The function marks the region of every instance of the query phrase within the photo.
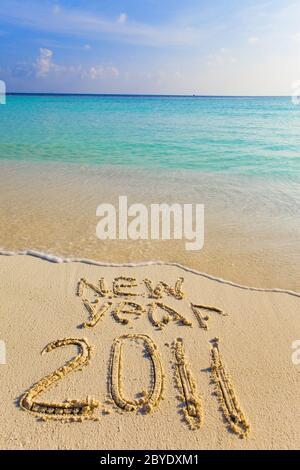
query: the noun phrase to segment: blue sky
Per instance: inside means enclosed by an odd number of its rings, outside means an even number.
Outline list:
[[[0,79],[5,80],[8,91],[25,92],[135,93],[213,94],[232,95],[288,95],[292,93],[293,83],[300,79],[300,1],[288,0],[122,0],[0,0]]]

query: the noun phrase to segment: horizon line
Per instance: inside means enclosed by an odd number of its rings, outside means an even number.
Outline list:
[[[106,96],[127,97],[174,97],[197,98],[287,98],[291,95],[228,95],[198,94],[168,94],[136,93],[88,93],[74,92],[70,93],[60,92],[7,92],[6,95],[9,96],[21,95],[36,96],[97,96],[102,97]]]

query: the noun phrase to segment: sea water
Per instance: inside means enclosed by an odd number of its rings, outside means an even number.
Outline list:
[[[6,105],[0,107],[0,159],[11,159],[43,162],[48,161],[80,163],[95,165],[121,165],[154,169],[185,169],[213,173],[241,174],[300,179],[300,106],[294,105],[289,97],[262,97],[258,98],[148,96],[126,96],[38,95],[8,95]]]

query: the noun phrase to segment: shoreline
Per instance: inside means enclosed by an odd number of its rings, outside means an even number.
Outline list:
[[[104,262],[97,260],[82,258],[64,257],[37,251],[32,249],[17,251],[4,250],[5,249],[0,248],[0,260],[2,256],[29,256],[53,263],[59,264],[79,263],[101,267],[122,268],[127,268],[154,266],[166,266],[175,267],[187,272],[201,276],[210,280],[241,289],[256,292],[265,292],[287,294],[300,298],[300,292],[286,289],[282,289],[274,287],[272,288],[265,288],[245,285],[236,283],[232,281],[217,277],[205,272],[198,271],[192,268],[180,264],[180,263],[155,260],[151,261],[143,261],[132,263],[122,263]]]

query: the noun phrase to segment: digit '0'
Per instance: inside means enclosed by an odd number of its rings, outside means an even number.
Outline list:
[[[163,387],[163,378],[162,363],[155,344],[149,336],[140,334],[129,334],[118,337],[114,340],[112,348],[110,379],[110,392],[113,400],[118,407],[126,411],[134,411],[140,408],[149,413],[158,403],[162,395]],[[147,393],[138,400],[131,400],[124,397],[122,391],[121,369],[122,361],[122,351],[124,343],[128,341],[139,341],[143,343],[151,361],[152,377],[152,382],[150,388]]]

